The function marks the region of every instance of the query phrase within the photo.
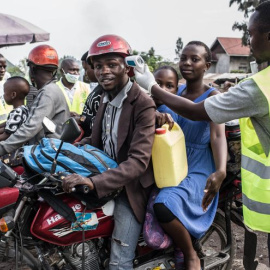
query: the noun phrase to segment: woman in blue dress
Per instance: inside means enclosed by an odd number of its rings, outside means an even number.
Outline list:
[[[211,225],[216,213],[218,201],[218,191],[222,182],[226,175],[227,147],[224,126],[204,121],[192,121],[182,117],[178,116],[177,122],[181,127],[185,135],[188,163],[188,175],[178,186],[165,188],[160,190],[155,200],[154,210],[157,220],[166,233],[172,238],[175,246],[183,252],[184,256],[184,264],[186,270],[200,270],[200,261],[192,244],[192,239],[201,238]],[[209,69],[211,64],[211,54],[209,48],[202,42],[194,41],[187,44],[182,53],[179,64],[180,72],[186,81],[186,85],[179,87],[178,95],[180,95],[195,102],[199,102],[212,95],[218,94],[217,90],[208,86],[203,83],[203,78],[205,71]]]

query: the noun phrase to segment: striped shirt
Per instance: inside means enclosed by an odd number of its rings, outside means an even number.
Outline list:
[[[123,103],[127,96],[128,91],[130,90],[133,84],[130,80],[129,80],[127,84],[125,86],[111,102],[109,99],[109,95],[104,90],[104,96],[103,103],[107,103],[107,106],[104,115],[102,123],[102,139],[104,152],[106,153],[115,160],[116,160],[117,156],[117,148],[118,130],[119,120],[122,110]]]

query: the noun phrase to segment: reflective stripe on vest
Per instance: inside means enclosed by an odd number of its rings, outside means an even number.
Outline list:
[[[242,198],[243,203],[249,210],[262,214],[270,215],[270,205],[266,203],[262,203],[255,201],[254,201],[250,199],[246,196],[243,193]]]
[[[241,144],[242,158],[241,163],[242,189],[243,207],[244,221],[246,225],[252,229],[270,233],[270,153],[264,153],[263,149],[250,118],[240,118],[241,136]],[[254,80],[257,85],[268,100],[269,110],[269,118],[270,116],[270,85],[269,81],[270,75],[270,67],[269,67],[249,78]]]
[[[241,159],[242,167],[242,168],[251,172],[252,172],[257,175],[262,179],[268,179],[270,175],[270,166],[268,166],[250,158],[246,156],[242,155]]]
[[[79,114],[81,114],[86,100],[90,92],[90,88],[88,84],[78,81],[77,83],[75,92],[73,98],[72,105],[64,87],[63,83],[60,81],[59,81],[56,83],[62,91],[64,95],[70,111],[75,112]]]

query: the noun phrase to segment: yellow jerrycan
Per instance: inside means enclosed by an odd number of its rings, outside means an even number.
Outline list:
[[[157,187],[161,188],[174,186],[178,186],[183,179],[187,176],[188,168],[185,142],[185,138],[182,130],[176,122],[174,125],[171,131],[169,131],[169,126],[170,125],[166,124],[156,130],[152,151],[152,158],[154,173],[155,180]]]

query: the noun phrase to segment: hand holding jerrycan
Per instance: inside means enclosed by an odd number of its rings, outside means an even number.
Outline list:
[[[155,180],[157,187],[161,188],[173,186],[178,186],[181,181],[187,176],[188,168],[185,142],[185,138],[182,130],[176,122],[171,131],[169,131],[169,127],[167,123],[160,128],[156,129],[155,137],[152,150],[152,158],[154,173]]]

